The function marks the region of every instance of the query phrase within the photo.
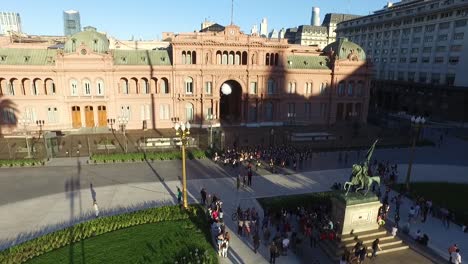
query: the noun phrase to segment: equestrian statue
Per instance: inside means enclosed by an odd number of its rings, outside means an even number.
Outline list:
[[[356,192],[362,190],[366,190],[364,194],[366,196],[374,182],[380,186],[380,176],[370,176],[368,175],[371,158],[376,145],[378,141],[378,138],[368,151],[366,155],[365,161],[360,165],[355,163],[352,167],[352,173],[350,181],[344,183],[343,186],[347,196],[351,186],[358,186],[355,191]]]

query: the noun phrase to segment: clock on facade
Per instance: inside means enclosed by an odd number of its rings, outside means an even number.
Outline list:
[[[86,55],[87,54],[87,50],[86,49],[82,49],[81,52],[82,55]]]

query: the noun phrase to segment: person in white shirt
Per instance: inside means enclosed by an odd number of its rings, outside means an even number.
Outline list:
[[[290,241],[287,237],[285,237],[282,242],[284,254],[287,255],[287,253]]]
[[[93,204],[93,206],[95,213],[96,218],[100,217],[99,216],[99,209],[96,201],[94,201]]]
[[[397,233],[398,229],[396,225],[395,224],[392,228],[392,229],[391,233],[393,237],[395,237]]]
[[[459,252],[460,252],[460,249],[457,248],[455,252],[453,252],[451,256],[452,262],[454,264],[461,264],[462,262],[461,256]]]

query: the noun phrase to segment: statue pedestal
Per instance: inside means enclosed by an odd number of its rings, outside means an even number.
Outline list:
[[[342,193],[338,193],[332,197],[332,220],[339,223],[338,232],[339,235],[354,233],[378,229],[377,218],[379,209],[382,205],[377,196],[370,192],[365,196],[358,193],[349,193],[347,197]]]

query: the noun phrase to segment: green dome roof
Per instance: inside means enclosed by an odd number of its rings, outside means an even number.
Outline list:
[[[337,59],[342,60],[347,59],[352,60],[356,60],[365,61],[366,59],[366,55],[362,47],[355,43],[350,41],[346,38],[339,38],[338,40],[326,46],[323,50],[324,53],[327,53],[334,52]]]
[[[109,41],[107,37],[103,34],[96,31],[96,28],[92,27],[84,27],[84,31],[76,33],[69,38],[65,44],[64,49],[66,53],[76,52],[77,47],[83,44],[89,48],[93,51],[99,53],[106,53],[109,49]]]

